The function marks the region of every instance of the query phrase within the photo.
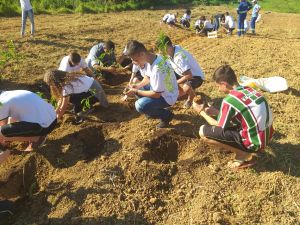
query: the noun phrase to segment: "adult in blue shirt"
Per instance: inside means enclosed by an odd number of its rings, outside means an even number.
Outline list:
[[[252,7],[252,6],[248,1],[244,0],[240,0],[240,3],[237,9],[238,17],[238,36],[241,36],[245,34],[244,24],[245,18],[246,20],[247,13]]]

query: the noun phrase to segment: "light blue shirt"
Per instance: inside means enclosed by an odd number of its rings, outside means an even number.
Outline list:
[[[255,4],[254,8],[253,6],[252,17],[258,17],[258,11],[259,11],[261,7],[257,4]]]

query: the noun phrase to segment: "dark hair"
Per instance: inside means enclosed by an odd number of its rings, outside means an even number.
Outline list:
[[[161,35],[156,42],[156,49],[161,50],[169,46],[172,46],[173,45],[171,40],[168,36],[164,35]]]
[[[144,45],[140,42],[135,40],[132,40],[130,41],[126,44],[124,54],[128,56],[131,56],[139,53],[146,52],[147,52],[147,50]]]
[[[114,42],[113,42],[110,40],[107,41],[103,44],[105,44],[105,48],[109,51],[111,50],[114,51],[115,50],[115,46]]]
[[[61,97],[63,88],[64,86],[69,85],[72,89],[73,87],[71,83],[73,81],[77,81],[77,80],[81,82],[78,78],[82,76],[82,74],[70,73],[65,72],[65,71],[58,70],[54,69],[56,70],[50,70],[45,73],[44,78],[44,82],[51,87],[50,88],[50,89],[53,96],[57,99],[58,99]]]
[[[191,14],[191,10],[189,9],[187,9],[186,12],[186,14],[190,15]]]
[[[200,19],[200,20],[204,21],[202,20],[206,20],[206,17],[205,16],[201,16]]]
[[[81,59],[81,56],[76,52],[72,52],[70,55],[70,60],[72,64],[76,64],[80,63]]]
[[[228,16],[229,14],[229,12],[226,12],[225,15]]]
[[[234,71],[233,70],[229,65],[223,65],[216,69],[213,75],[213,80],[217,83],[223,82],[227,82],[228,84],[233,85],[237,83],[237,78]]]

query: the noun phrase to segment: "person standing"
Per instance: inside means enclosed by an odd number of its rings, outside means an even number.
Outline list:
[[[245,32],[244,27],[244,22],[247,16],[247,12],[252,8],[252,5],[248,2],[245,0],[240,0],[240,3],[237,9],[238,19],[238,30],[237,34],[240,38],[240,36],[244,36]]]
[[[22,13],[22,18],[21,33],[21,37],[24,37],[26,24],[27,17],[29,17],[31,24],[31,37],[33,37],[35,32],[34,16],[33,11],[32,4],[31,6],[30,0],[20,0],[21,7]]]
[[[258,14],[261,8],[260,5],[259,5],[257,0],[252,0],[252,2],[254,5],[253,7],[252,16],[250,24],[252,34],[255,34],[255,24],[258,17]]]

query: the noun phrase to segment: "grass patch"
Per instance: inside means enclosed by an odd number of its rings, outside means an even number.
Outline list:
[[[298,0],[264,0],[260,2],[259,3],[265,11],[266,10],[278,12],[287,13],[300,13],[300,1]]]

